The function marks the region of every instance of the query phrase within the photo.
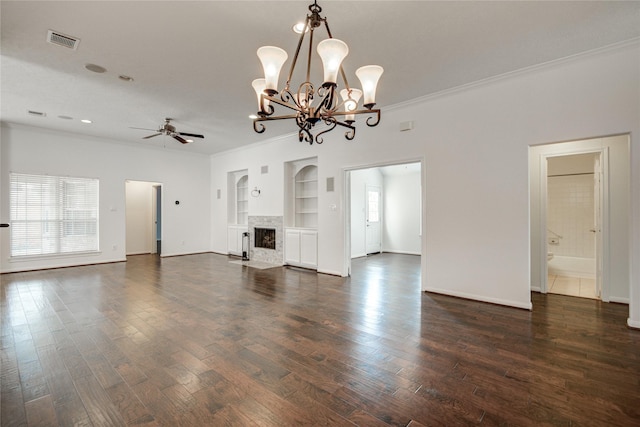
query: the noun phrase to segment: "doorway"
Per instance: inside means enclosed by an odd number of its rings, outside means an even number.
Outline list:
[[[594,299],[601,299],[602,277],[601,273],[602,255],[602,226],[601,222],[603,183],[601,168],[602,151],[551,156],[546,157],[547,231],[546,241],[547,249],[547,292],[552,293]]]
[[[598,213],[599,219],[594,218],[591,222],[600,224],[600,228],[594,228],[596,236],[596,280],[599,280],[596,290],[603,302],[629,303],[630,293],[630,252],[629,248],[630,224],[629,212],[630,208],[630,138],[628,134],[610,136],[532,146],[529,149],[530,217],[530,255],[531,271],[530,282],[532,291],[547,293],[550,288],[548,269],[549,248],[557,253],[556,246],[547,244],[550,240],[558,237],[549,232],[547,198],[548,159],[555,157],[595,153],[600,165],[594,166],[594,174],[599,174],[600,181],[596,189],[594,180],[594,198],[601,208]],[[561,231],[551,229],[551,231],[564,237]]]
[[[161,255],[162,227],[162,184],[155,182],[127,180],[125,189],[126,201],[126,255],[151,254]]]
[[[347,274],[351,272],[351,260],[355,258],[369,257],[384,253],[393,253],[411,256],[422,256],[422,171],[421,162],[384,165],[345,171],[346,221],[346,246],[345,263]]]

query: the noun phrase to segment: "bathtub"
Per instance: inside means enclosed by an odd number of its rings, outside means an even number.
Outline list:
[[[595,271],[596,263],[595,258],[587,258],[564,256],[553,254],[550,257],[548,254],[548,260],[547,264],[548,268],[548,273],[551,275],[555,275],[586,278],[595,278],[596,270]]]

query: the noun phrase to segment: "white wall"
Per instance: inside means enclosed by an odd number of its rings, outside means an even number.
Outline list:
[[[151,253],[153,249],[152,234],[153,203],[152,200],[153,183],[137,181],[126,181],[126,199],[125,203],[126,211],[126,255]]]
[[[255,181],[262,164],[271,164],[270,175],[260,177],[261,198],[250,200],[250,211],[257,215],[281,215],[283,210],[283,161],[318,155],[319,182],[335,176],[336,192],[328,193],[321,188],[319,195],[318,268],[320,272],[346,274],[349,266],[346,245],[344,170],[396,162],[423,161],[422,186],[423,190],[422,289],[524,308],[531,307],[530,290],[529,204],[528,148],[532,145],[628,132],[632,132],[632,209],[634,221],[632,230],[633,286],[630,324],[640,324],[640,186],[640,143],[634,135],[640,134],[640,46],[636,43],[513,74],[385,110],[378,128],[366,128],[360,119],[355,141],[344,141],[341,132],[326,133],[324,144],[311,146],[298,142],[294,135],[211,157],[212,190],[226,188],[226,172],[246,168]],[[225,195],[212,203],[212,250],[224,252],[226,239]],[[400,132],[398,123],[412,119],[416,125],[413,131]]]
[[[420,195],[421,189],[419,172],[398,175],[390,174],[384,176],[383,206],[384,212],[383,252],[390,252],[420,255],[421,251],[420,220]]]
[[[9,235],[2,234],[2,257],[0,267],[2,272],[125,260],[125,180],[163,182],[163,255],[172,255],[209,251],[210,219],[210,162],[208,157],[180,152],[179,150],[153,149],[74,134],[69,134],[15,125],[3,125],[1,131],[2,169],[2,198],[0,202],[0,217],[9,219],[8,176],[10,171],[26,173],[95,177],[100,179],[100,253],[96,255],[44,258],[20,262],[9,260]]]

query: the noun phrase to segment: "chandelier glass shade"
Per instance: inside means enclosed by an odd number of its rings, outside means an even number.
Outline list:
[[[346,128],[345,139],[352,140],[355,136],[355,119],[357,115],[369,115],[365,123],[372,128],[380,122],[380,109],[374,109],[377,84],[383,72],[383,68],[377,65],[362,66],[355,72],[360,81],[362,90],[349,86],[342,64],[349,51],[347,44],[341,40],[332,37],[326,18],[320,16],[321,9],[316,0],[309,8],[310,12],[303,27],[284,88],[278,91],[278,82],[281,68],[288,58],[286,51],[274,46],[264,46],[258,49],[257,53],[264,70],[264,78],[255,79],[252,84],[257,96],[258,106],[257,116],[253,121],[254,130],[258,133],[263,133],[266,129],[262,122],[276,120],[294,119],[297,125],[299,140],[319,144],[323,142],[322,135],[339,126]],[[319,26],[324,26],[328,37],[317,44],[316,50],[323,66],[323,83],[316,87],[310,82],[314,33]],[[291,87],[291,82],[306,34],[309,38],[306,66],[306,80],[298,86],[297,91]],[[276,106],[291,110],[289,114],[275,115]],[[314,127],[318,122],[325,125],[314,135]],[[341,78],[344,88],[338,91],[338,79]],[[358,107],[362,97],[362,107]]]

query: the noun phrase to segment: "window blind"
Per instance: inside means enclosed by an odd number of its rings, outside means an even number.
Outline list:
[[[98,179],[10,173],[10,211],[11,233],[10,244],[12,257],[46,255],[98,251],[99,238],[98,227],[98,192],[99,184]]]

